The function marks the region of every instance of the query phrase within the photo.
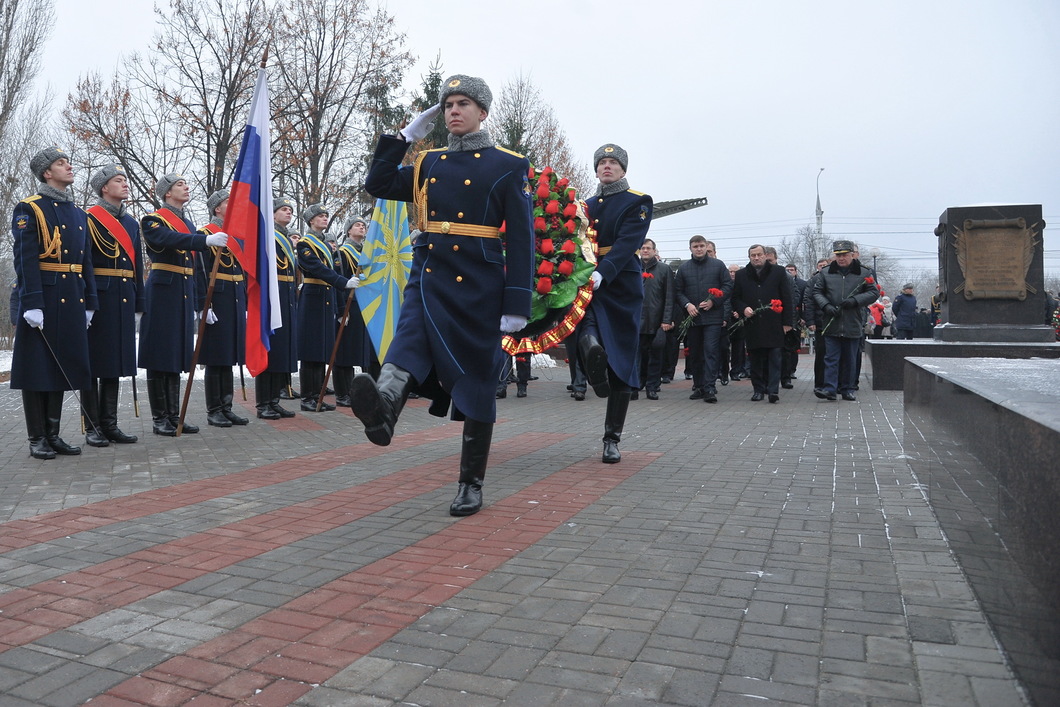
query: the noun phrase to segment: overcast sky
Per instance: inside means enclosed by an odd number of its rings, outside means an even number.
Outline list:
[[[696,1],[568,0],[564,3],[394,0],[387,4],[418,60],[406,83],[413,90],[439,51],[446,72],[483,76],[497,95],[505,82],[527,74],[554,109],[576,151],[590,161],[597,146],[614,141],[629,151],[629,183],[659,201],[706,196],[710,205],[654,222],[650,233],[665,257],[683,257],[689,236],[701,233],[716,242],[721,260],[743,263],[750,243],[777,244],[801,226],[813,224],[818,173],[826,235],[858,240],[864,253],[876,246],[913,267],[936,268],[937,242],[932,230],[946,207],[985,203],[1032,203],[1044,206],[1047,272],[1060,272],[1060,6],[1055,0],[887,0],[871,3],[836,0]],[[47,53],[44,78],[62,100],[85,70],[113,71],[121,53],[148,48],[154,21],[150,0],[126,0],[118,17],[85,0],[56,0],[58,19]]]

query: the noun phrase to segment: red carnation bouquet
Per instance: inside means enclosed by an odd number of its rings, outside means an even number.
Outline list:
[[[533,211],[535,239],[535,280],[528,326],[514,336],[503,336],[502,345],[511,354],[528,352],[540,353],[554,345],[570,334],[581,319],[592,295],[590,277],[596,265],[595,250],[595,232],[590,227],[585,203],[579,199],[568,179],[561,177],[549,166],[539,170],[531,167],[528,176],[535,198]]]
[[[729,329],[730,333],[745,325],[749,319],[762,312],[771,311],[779,314],[783,312],[783,305],[782,300],[776,299],[771,299],[769,303],[761,305],[753,310],[751,316],[743,316],[739,319],[730,325]]]
[[[684,337],[696,317],[692,315],[688,315],[681,323],[678,327],[678,338],[680,339]],[[708,293],[710,301],[717,303],[721,302],[724,296],[723,290],[716,288],[709,288]]]

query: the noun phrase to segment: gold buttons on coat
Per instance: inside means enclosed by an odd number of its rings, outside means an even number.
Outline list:
[[[466,179],[464,182],[465,185],[471,185],[471,181],[470,179]]]
[[[425,268],[425,271],[428,273],[432,272],[431,268],[427,267],[429,268]]]
[[[443,154],[443,155],[440,156],[440,159],[443,160],[447,159],[447,156]]]
[[[432,178],[434,177],[430,178],[430,183],[436,183],[436,178]]]
[[[452,247],[453,251],[459,251],[459,245],[454,244]]]
[[[430,249],[433,249],[434,245],[433,243],[432,243],[428,245],[429,250]]]
[[[457,216],[458,218],[462,218],[464,217],[464,213],[462,212],[458,212]]]
[[[61,298],[60,301],[61,303],[65,303],[66,302],[65,298]]]
[[[481,153],[476,152],[475,154],[474,152],[474,156],[475,158],[479,158],[481,157]]]
[[[462,282],[462,276],[458,276],[455,278],[457,282]]]
[[[431,216],[435,216],[437,211],[433,210],[430,212]]]

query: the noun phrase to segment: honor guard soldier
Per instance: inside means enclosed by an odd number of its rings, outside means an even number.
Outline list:
[[[349,317],[342,334],[337,351],[333,371],[337,405],[350,406],[349,390],[354,376],[354,366],[359,366],[364,372],[377,373],[376,356],[356,298],[351,304]],[[367,221],[358,214],[347,219],[343,240],[336,253],[336,265],[342,276],[360,279],[362,274],[361,255],[368,226]],[[343,303],[339,312],[340,321],[345,307]]]
[[[15,206],[12,219],[13,261],[18,284],[19,316],[17,320],[10,382],[11,388],[22,390],[23,406],[32,457],[52,460],[57,455],[78,455],[82,448],[69,445],[59,437],[64,390],[81,390],[89,385],[90,373],[87,330],[97,307],[96,285],[94,280],[85,213],[75,206],[67,189],[74,181],[74,172],[66,153],[54,146],[36,153],[30,160],[31,171],[42,183],[38,193],[23,200]]]
[[[147,370],[147,383],[155,435],[176,436],[181,404],[180,373],[190,371],[194,345],[194,320],[198,305],[195,285],[193,251],[204,251],[209,247],[224,247],[227,243],[227,234],[220,232],[208,235],[195,232],[194,226],[185,214],[184,207],[190,198],[190,189],[183,175],[171,173],[162,177],[155,186],[155,193],[163,206],[141,219],[141,232],[151,261],[150,272],[146,282],[146,309],[141,323],[138,366]],[[198,427],[184,422],[182,432],[198,433]]]
[[[233,254],[227,247],[211,247],[197,260],[196,277],[199,300],[204,301],[215,260],[219,261],[210,309],[202,313],[207,322],[200,348],[199,363],[205,365],[204,383],[208,425],[220,427],[248,424],[248,419],[237,414],[232,410],[234,395],[233,366],[242,366],[245,362],[246,318],[246,282],[243,270]],[[211,218],[210,222],[197,232],[209,235],[221,232],[229,198],[229,190],[223,189],[211,194],[207,200],[207,208]]]
[[[534,265],[531,192],[528,180],[529,163],[525,157],[495,145],[483,126],[493,97],[482,78],[455,74],[441,85],[439,104],[427,110],[396,136],[381,136],[366,182],[366,190],[375,197],[415,202],[417,227],[421,232],[413,248],[413,262],[397,329],[376,383],[367,373],[355,377],[351,396],[354,412],[365,425],[367,437],[375,444],[389,445],[400,413],[412,389],[433,400],[431,413],[443,416],[451,407],[451,419],[464,421],[458,490],[449,514],[460,517],[477,513],[482,505],[482,490],[496,414],[496,390],[507,356],[500,347],[500,333],[522,330],[529,316]],[[409,145],[425,137],[437,113],[442,112],[449,134],[448,148],[421,152],[411,166],[401,166]],[[502,241],[500,225],[506,225]]]
[[[625,176],[628,159],[626,151],[618,145],[605,144],[594,153],[594,167],[599,183],[597,193],[587,200],[590,224],[597,231],[598,261],[592,276],[593,297],[578,330],[578,349],[588,382],[598,397],[608,397],[605,417],[602,462],[617,463],[621,458],[618,448],[632,390],[639,387],[637,364],[640,322],[643,298],[642,267],[638,256],[647,234],[652,214],[653,202],[650,196],[630,189]]]
[[[88,333],[92,381],[88,388],[82,391],[82,400],[88,420],[86,424],[86,443],[100,448],[110,443],[135,443],[137,438],[118,429],[117,416],[120,377],[136,375],[136,326],[145,306],[142,250],[139,224],[123,205],[130,192],[127,176],[121,164],[109,164],[96,171],[90,179],[90,186],[100,199],[88,209],[87,224],[99,305]]]
[[[324,235],[329,221],[329,212],[319,203],[306,208],[301,217],[309,228],[298,241],[296,248],[298,264],[303,276],[298,308],[298,351],[301,361],[300,383],[302,395],[301,410],[316,411],[325,375],[327,363],[330,359],[335,342],[339,295],[336,290],[343,292],[358,285],[358,279],[345,277],[336,270],[334,254]],[[336,407],[320,400],[320,411],[331,411]]]
[[[293,218],[295,203],[287,198],[278,196],[273,199],[277,283],[279,292],[282,326],[271,334],[267,368],[259,374],[255,380],[256,409],[258,418],[271,420],[294,417],[295,413],[282,407],[279,403],[281,389],[286,387],[290,374],[296,370],[298,358],[296,349],[297,273],[297,261],[287,228]]]

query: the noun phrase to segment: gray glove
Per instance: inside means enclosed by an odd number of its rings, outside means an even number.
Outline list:
[[[501,332],[510,333],[518,331],[524,328],[528,322],[527,318],[519,315],[502,315],[499,328]]]
[[[214,247],[223,247],[227,245],[229,235],[223,232],[218,232],[213,234],[207,235],[206,240],[207,246]]]
[[[217,322],[218,318],[211,306],[205,313],[205,318],[207,325],[211,325]]]
[[[43,328],[44,314],[41,309],[32,309],[27,311],[23,314],[24,318],[31,327],[41,329]]]
[[[94,314],[94,310],[86,310],[86,329],[88,329],[91,325]]]

